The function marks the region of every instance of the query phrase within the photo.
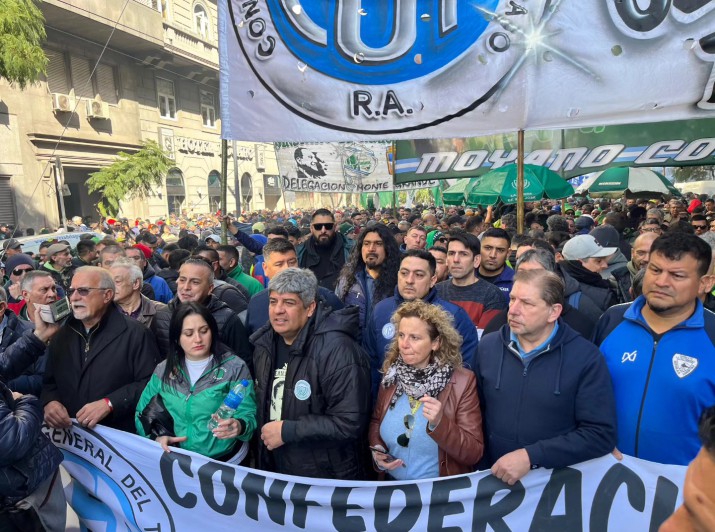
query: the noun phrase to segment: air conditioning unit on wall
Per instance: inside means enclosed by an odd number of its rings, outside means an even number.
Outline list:
[[[107,103],[96,100],[86,100],[86,113],[88,118],[99,119],[109,119],[109,111]]]
[[[71,98],[69,95],[58,93],[52,93],[52,101],[53,111],[66,112],[71,112],[73,107]]]

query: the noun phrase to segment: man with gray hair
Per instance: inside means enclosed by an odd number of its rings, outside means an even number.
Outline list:
[[[114,303],[115,285],[109,272],[99,267],[87,266],[76,269],[68,292],[72,313],[49,344],[41,399],[44,406],[45,421],[53,428],[69,428],[73,417],[83,426],[94,428],[98,423],[129,432],[135,432],[134,418],[137,402],[158,361],[157,346],[149,330],[139,323],[122,314]]]
[[[33,323],[19,318],[8,308],[6,291],[0,287],[0,379],[6,382],[9,388],[15,392],[39,396],[42,388],[42,375],[45,366],[44,359],[45,346],[58,330],[57,325],[45,323],[39,315],[39,310],[33,318],[37,320],[38,326],[34,327]]]
[[[478,348],[476,369],[487,451],[478,469],[490,468],[494,476],[512,486],[535,468],[561,468],[605,455],[614,450],[616,439],[616,415],[613,388],[605,359],[596,346],[577,333],[560,318],[564,302],[564,286],[562,280],[554,273],[541,270],[517,272],[511,292],[507,323],[496,333],[483,336]]]
[[[361,480],[365,474],[362,445],[370,417],[370,374],[368,358],[358,342],[359,320],[357,306],[333,311],[318,300],[318,280],[310,270],[288,268],[275,275],[269,282],[269,323],[256,331],[250,338],[255,347],[254,358],[258,410],[256,415],[262,441],[258,443],[257,467],[263,470],[306,477],[346,480]]]
[[[149,328],[158,310],[164,308],[166,304],[151,300],[142,294],[143,273],[140,267],[127,258],[118,258],[109,269],[115,285],[114,302],[121,313],[141,323]]]

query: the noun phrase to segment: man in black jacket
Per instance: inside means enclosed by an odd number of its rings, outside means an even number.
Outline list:
[[[113,303],[115,287],[111,276],[107,271],[97,267],[87,266],[76,270],[68,291],[73,316],[69,317],[49,344],[41,399],[44,406],[45,421],[53,428],[69,428],[73,417],[84,426],[94,428],[98,423],[129,432],[135,432],[134,418],[137,402],[158,361],[158,350],[149,330],[139,323],[120,313]]]
[[[300,268],[309,268],[316,276],[320,285],[329,290],[334,290],[341,270],[347,260],[353,244],[336,230],[333,214],[328,209],[318,209],[313,213],[311,221],[311,237],[296,249]]]
[[[257,419],[261,432],[256,465],[263,470],[306,477],[354,480],[364,478],[361,447],[370,417],[370,376],[368,358],[356,339],[359,321],[357,306],[332,312],[317,301],[318,282],[314,274],[308,270],[289,268],[277,274],[269,283],[269,323],[253,334],[257,405]]]
[[[39,400],[34,395],[24,395],[7,387],[0,374],[0,529],[4,532],[23,532],[37,530],[59,530],[65,527],[67,507],[61,481],[57,473],[62,457],[61,453],[42,432],[42,410]]]
[[[252,371],[252,348],[248,341],[248,334],[237,314],[231,310],[228,306],[213,295],[214,285],[214,274],[211,265],[201,258],[190,258],[181,265],[177,282],[177,294],[166,307],[157,311],[151,328],[157,339],[162,359],[168,355],[169,347],[169,326],[172,314],[181,303],[194,302],[204,305],[212,314],[216,320],[220,334],[220,340],[245,361],[248,366]]]

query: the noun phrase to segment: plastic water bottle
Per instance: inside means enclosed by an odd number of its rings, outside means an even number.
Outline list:
[[[209,430],[212,430],[218,427],[219,422],[224,419],[230,419],[244,398],[250,382],[246,379],[244,379],[233,388],[226,397],[223,403],[211,417],[208,423]]]

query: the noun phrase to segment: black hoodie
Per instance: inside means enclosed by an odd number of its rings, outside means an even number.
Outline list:
[[[604,358],[596,346],[582,337],[560,319],[559,329],[549,345],[525,364],[511,340],[509,327],[505,325],[499,331],[483,336],[478,346],[476,371],[483,418],[486,450],[480,468],[489,468],[503,455],[522,448],[526,449],[532,464],[547,468],[561,468],[602,456],[612,451],[616,444],[616,414],[612,383]]]

